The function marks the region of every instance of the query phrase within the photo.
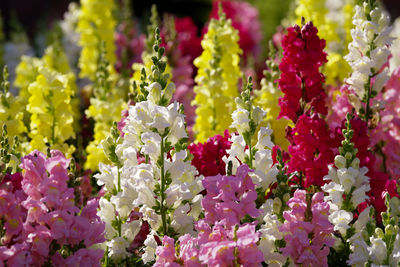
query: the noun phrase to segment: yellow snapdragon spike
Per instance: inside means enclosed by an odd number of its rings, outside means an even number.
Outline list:
[[[194,65],[198,68],[198,72],[195,78],[196,85],[194,89],[196,96],[192,104],[197,106],[196,111],[196,121],[193,129],[196,135],[196,141],[201,142],[205,142],[208,138],[218,134],[223,134],[224,130],[229,128],[232,121],[231,114],[236,106],[234,100],[238,95],[238,81],[241,75],[239,67],[240,55],[242,52],[238,44],[239,38],[237,30],[232,27],[231,21],[226,19],[224,14],[220,14],[219,20],[212,19],[208,27],[208,31],[205,35],[201,43],[203,50],[202,54],[194,60]]]
[[[274,144],[278,145],[280,147],[286,151],[289,144],[286,138],[286,132],[285,130],[287,126],[293,126],[290,120],[283,118],[277,119],[279,114],[280,110],[278,103],[279,98],[282,96],[282,92],[272,83],[263,78],[261,81],[261,89],[254,91],[255,96],[254,100],[254,104],[260,107],[266,111],[267,115],[264,119],[264,123],[270,126],[273,131]]]
[[[31,139],[29,150],[37,149],[46,154],[47,148],[60,150],[69,157],[70,157],[75,148],[72,145],[70,146],[65,143],[69,138],[75,138],[75,133],[73,129],[73,113],[71,105],[71,98],[74,91],[70,88],[69,77],[44,66],[38,69],[38,75],[35,81],[29,85],[28,90],[30,95],[27,110],[31,113],[30,130],[29,136]]]
[[[106,54],[107,59],[110,63],[110,72],[113,73],[113,67],[116,61],[114,38],[114,32],[117,22],[113,16],[113,12],[115,9],[115,5],[114,0],[104,0],[100,1],[94,0],[81,0],[81,11],[79,14],[79,20],[77,30],[80,34],[80,39],[79,44],[82,48],[81,54],[79,60],[79,66],[81,70],[80,77],[86,77],[94,81],[100,54],[100,45],[103,40],[105,42]]]
[[[28,87],[32,82],[34,82],[38,74],[38,71],[39,67],[43,65],[43,63],[39,58],[27,56],[23,56],[22,55],[21,60],[16,69],[16,78],[14,82],[14,85],[19,88],[19,96],[20,96],[22,100],[27,102],[28,98],[29,98]]]
[[[304,17],[306,21],[312,21],[314,25],[318,28],[318,34],[322,39],[326,40],[326,48],[325,50],[328,54],[327,58],[328,60],[324,67],[323,72],[326,78],[326,83],[329,84],[336,85],[338,81],[340,84],[348,75],[351,69],[347,62],[344,60],[343,56],[347,54],[347,43],[343,43],[344,36],[342,31],[340,35],[339,33],[341,29],[336,21],[334,21],[327,16],[329,11],[326,6],[326,0],[297,0],[297,5],[295,12],[297,18],[296,23],[300,26],[302,17]],[[341,15],[344,16],[343,12]]]
[[[24,112],[25,105],[22,103],[22,99],[18,96],[16,97],[11,93],[9,92],[8,71],[7,67],[4,67],[3,74],[3,79],[0,85],[0,128],[0,134],[3,134],[2,130],[4,124],[7,128],[8,136],[12,137],[17,136],[21,142],[23,139],[23,135],[27,130],[23,122]],[[11,143],[13,146],[14,137],[9,140]]]
[[[86,149],[87,155],[87,159],[84,166],[86,169],[90,169],[94,171],[98,169],[98,162],[109,163],[109,161],[104,153],[103,149],[98,147],[103,139],[105,139],[110,133],[110,129],[114,121],[118,122],[121,118],[121,114],[123,110],[127,108],[127,105],[122,96],[121,96],[113,91],[111,91],[108,98],[106,99],[91,98],[91,104],[86,112],[87,118],[93,118],[95,122],[94,131],[94,140],[90,142]]]

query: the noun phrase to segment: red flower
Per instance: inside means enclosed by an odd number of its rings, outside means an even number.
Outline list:
[[[191,144],[188,148],[193,156],[192,163],[197,169],[199,173],[205,176],[214,176],[219,174],[224,175],[226,174],[226,167],[225,162],[221,159],[225,156],[228,156],[226,150],[230,148],[231,144],[229,140],[230,136],[228,130],[225,130],[224,135],[225,136],[217,135],[208,139],[208,141],[203,144],[201,143],[195,144]]]
[[[281,71],[281,76],[278,82],[280,88],[285,95],[279,99],[279,103],[281,110],[279,117],[286,117],[296,122],[299,116],[305,112],[306,106],[308,103],[308,109],[313,109],[314,112],[326,115],[327,111],[325,104],[325,99],[326,95],[322,86],[325,79],[322,73],[319,72],[319,68],[327,61],[326,57],[327,55],[323,50],[325,46],[325,40],[319,38],[317,34],[318,30],[313,25],[311,21],[301,28],[297,25],[288,29],[288,34],[282,39],[283,57],[279,67]]]

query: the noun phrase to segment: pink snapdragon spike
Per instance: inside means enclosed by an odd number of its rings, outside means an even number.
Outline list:
[[[241,224],[241,220],[246,215],[256,218],[262,212],[255,207],[255,200],[257,196],[254,185],[248,174],[250,170],[245,164],[238,167],[236,176],[224,176],[220,175],[207,177],[202,181],[207,193],[201,204],[205,213],[205,218],[195,222],[195,229],[197,233],[197,237],[190,236],[189,234],[182,236],[178,239],[179,247],[178,252],[172,238],[164,236],[163,241],[163,246],[157,248],[156,252],[157,256],[157,260],[155,266],[233,266],[235,263],[241,266],[259,266],[264,259],[263,253],[258,249],[257,242],[259,241],[261,233],[256,231],[257,222]]]
[[[225,221],[226,225],[232,226],[240,223],[240,219],[247,214],[253,218],[255,218],[261,213],[256,207],[255,201],[257,198],[257,194],[255,190],[255,185],[251,181],[248,175],[249,170],[247,165],[242,165],[238,168],[236,176],[223,176],[221,175],[205,177],[203,181],[203,185],[207,192],[207,195],[202,200],[202,206],[205,212],[205,221],[212,224],[218,221]]]
[[[320,73],[319,68],[325,63],[327,54],[323,50],[325,47],[325,40],[319,38],[317,34],[318,30],[313,26],[312,22],[309,22],[301,28],[297,25],[288,29],[287,35],[283,37],[282,43],[283,53],[283,57],[279,67],[281,71],[281,76],[278,82],[280,88],[285,95],[278,100],[281,110],[278,118],[285,117],[295,122],[301,114],[305,113],[305,104],[308,104],[310,109],[313,108],[314,112],[326,115],[327,111],[325,104],[325,100],[326,95],[323,89],[322,85],[325,80],[324,76]]]
[[[328,221],[329,209],[329,204],[324,201],[324,196],[322,192],[318,192],[314,194],[309,204],[307,204],[306,190],[296,190],[293,197],[287,203],[290,209],[283,214],[285,220],[284,224],[280,227],[280,231],[286,233],[285,237],[286,247],[281,249],[283,255],[290,256],[294,263],[305,266],[328,266],[327,259],[329,252],[329,248],[334,244],[334,240],[331,236],[333,229],[333,225]],[[311,210],[311,217],[310,219],[307,210]]]
[[[104,253],[102,249],[89,249],[92,245],[104,242],[104,224],[97,216],[98,201],[94,199],[88,201],[86,206],[81,210],[75,206],[74,197],[74,189],[67,186],[69,178],[68,174],[69,160],[65,158],[61,152],[53,150],[49,158],[39,151],[34,151],[21,159],[21,167],[23,171],[21,184],[23,189],[8,192],[0,188],[0,208],[3,212],[7,209],[5,217],[0,213],[5,221],[6,234],[2,241],[4,245],[0,250],[0,260],[10,266],[21,266],[25,264],[37,266],[42,266],[46,261],[56,265],[63,266],[78,262],[87,266],[99,266]],[[62,247],[70,250],[69,257],[65,258],[57,250]],[[7,198],[9,201],[6,206],[2,200]]]

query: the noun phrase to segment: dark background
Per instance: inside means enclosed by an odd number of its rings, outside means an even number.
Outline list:
[[[62,18],[64,13],[67,9],[69,4],[73,0],[0,0],[0,9],[5,24],[4,29],[7,36],[10,29],[9,20],[13,12],[26,32],[31,40],[35,33],[44,28],[48,29],[55,20]],[[159,13],[168,12],[180,16],[191,16],[198,26],[202,26],[204,22],[208,19],[208,14],[211,9],[211,4],[212,0],[132,0],[132,10],[135,16],[147,19],[149,15],[151,5],[156,3]],[[384,0],[383,2],[390,14],[392,19],[400,16],[400,0]],[[267,2],[272,0],[263,0]],[[73,2],[78,2],[77,0]]]

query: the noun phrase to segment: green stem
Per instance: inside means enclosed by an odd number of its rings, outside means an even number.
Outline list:
[[[109,266],[109,262],[108,255],[109,248],[107,246],[105,253],[105,257],[104,255],[105,259],[105,262],[104,263],[105,267],[108,267]]]
[[[370,117],[370,107],[371,91],[371,83],[370,85],[371,80],[371,76],[369,76],[367,86],[367,98],[366,109],[365,120],[367,124],[368,127],[368,121]]]
[[[119,192],[123,191],[121,189],[120,174],[119,168],[117,168],[118,174],[118,186],[117,184],[118,188],[117,191],[118,189],[118,193]]]
[[[163,230],[163,234],[166,235],[168,234],[167,228],[166,213],[164,204],[165,198],[165,182],[164,163],[164,137],[162,137],[161,140],[161,185],[161,190],[160,195],[161,193],[161,199],[160,208],[162,220]]]

